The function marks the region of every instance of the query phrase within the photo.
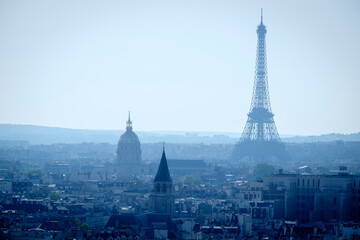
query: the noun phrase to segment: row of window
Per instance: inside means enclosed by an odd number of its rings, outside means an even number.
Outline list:
[[[338,211],[334,210],[332,212],[332,216],[335,220],[337,217],[337,212]],[[324,218],[324,212],[322,209],[320,212],[320,218]]]
[[[164,182],[164,184],[160,185],[162,184],[156,184],[156,192],[160,192],[161,189],[161,192],[166,193],[167,191],[167,186]]]
[[[304,199],[302,200],[306,199],[310,199],[314,200],[314,195],[306,195],[308,196],[304,195],[300,196],[301,195],[298,195],[296,196],[297,200]]]
[[[257,194],[244,194],[244,199],[247,200],[258,199],[256,198],[260,199],[260,194],[255,195]]]
[[[310,187],[312,181],[312,187],[315,187],[316,186],[316,182],[314,178],[311,182],[310,179],[307,179],[306,183],[307,187]],[[302,179],[302,187],[305,187],[305,179]],[[297,186],[300,187],[300,179],[297,179]],[[320,179],[318,179],[317,182],[317,187],[320,187]]]
[[[353,184],[354,188],[359,187],[360,189],[360,179],[357,186],[356,181],[355,179]]]
[[[335,196],[333,199],[333,204],[336,205],[337,203],[337,199]],[[320,203],[323,204],[324,202],[324,200],[322,196],[320,199]]]

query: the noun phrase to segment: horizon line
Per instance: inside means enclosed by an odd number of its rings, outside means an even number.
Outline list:
[[[42,127],[47,128],[68,129],[72,130],[89,131],[125,131],[125,129],[104,129],[92,128],[94,129],[86,128],[76,128],[66,127],[50,126],[31,124],[6,123],[0,123],[0,125],[8,125],[25,126]],[[208,130],[208,131],[186,130],[140,130],[142,129],[134,131],[135,132],[148,132],[159,133],[163,132],[184,133],[214,133],[233,134],[237,134],[241,136],[242,132],[228,131],[214,131]],[[289,136],[284,138],[298,137],[310,137],[326,135],[335,134],[350,135],[355,134],[359,134],[360,132],[359,130],[358,132],[346,133],[342,133],[332,132],[317,134],[311,134],[307,135],[303,134],[280,134],[280,136]]]

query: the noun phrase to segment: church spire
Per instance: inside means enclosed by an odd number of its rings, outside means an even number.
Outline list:
[[[154,180],[154,182],[172,182],[169,171],[166,157],[164,147],[163,145],[163,150],[161,159],[160,163],[156,176]]]
[[[131,132],[132,128],[132,122],[130,116],[130,111],[129,109],[128,115],[128,119],[126,123],[128,124],[126,124],[126,128],[127,132],[129,129]]]

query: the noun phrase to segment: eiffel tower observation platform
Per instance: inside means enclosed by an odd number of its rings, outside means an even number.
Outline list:
[[[258,34],[256,61],[254,84],[252,100],[250,110],[246,124],[240,140],[236,145],[233,152],[232,159],[236,161],[247,159],[252,163],[263,162],[278,164],[282,164],[288,159],[288,155],[278,133],[274,120],[274,114],[272,113],[270,101],[267,72],[266,51],[266,45],[265,36],[267,32],[265,25],[263,23],[263,17],[261,11],[261,22],[257,29],[257,36]]]

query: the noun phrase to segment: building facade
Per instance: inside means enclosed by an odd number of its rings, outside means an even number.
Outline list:
[[[358,221],[360,217],[360,176],[350,175],[343,173],[336,175],[308,175],[286,174],[278,174],[264,178],[264,187],[263,196],[264,200],[277,200],[285,210],[282,217],[291,220],[297,220],[303,223],[318,221],[340,220],[343,221]]]

